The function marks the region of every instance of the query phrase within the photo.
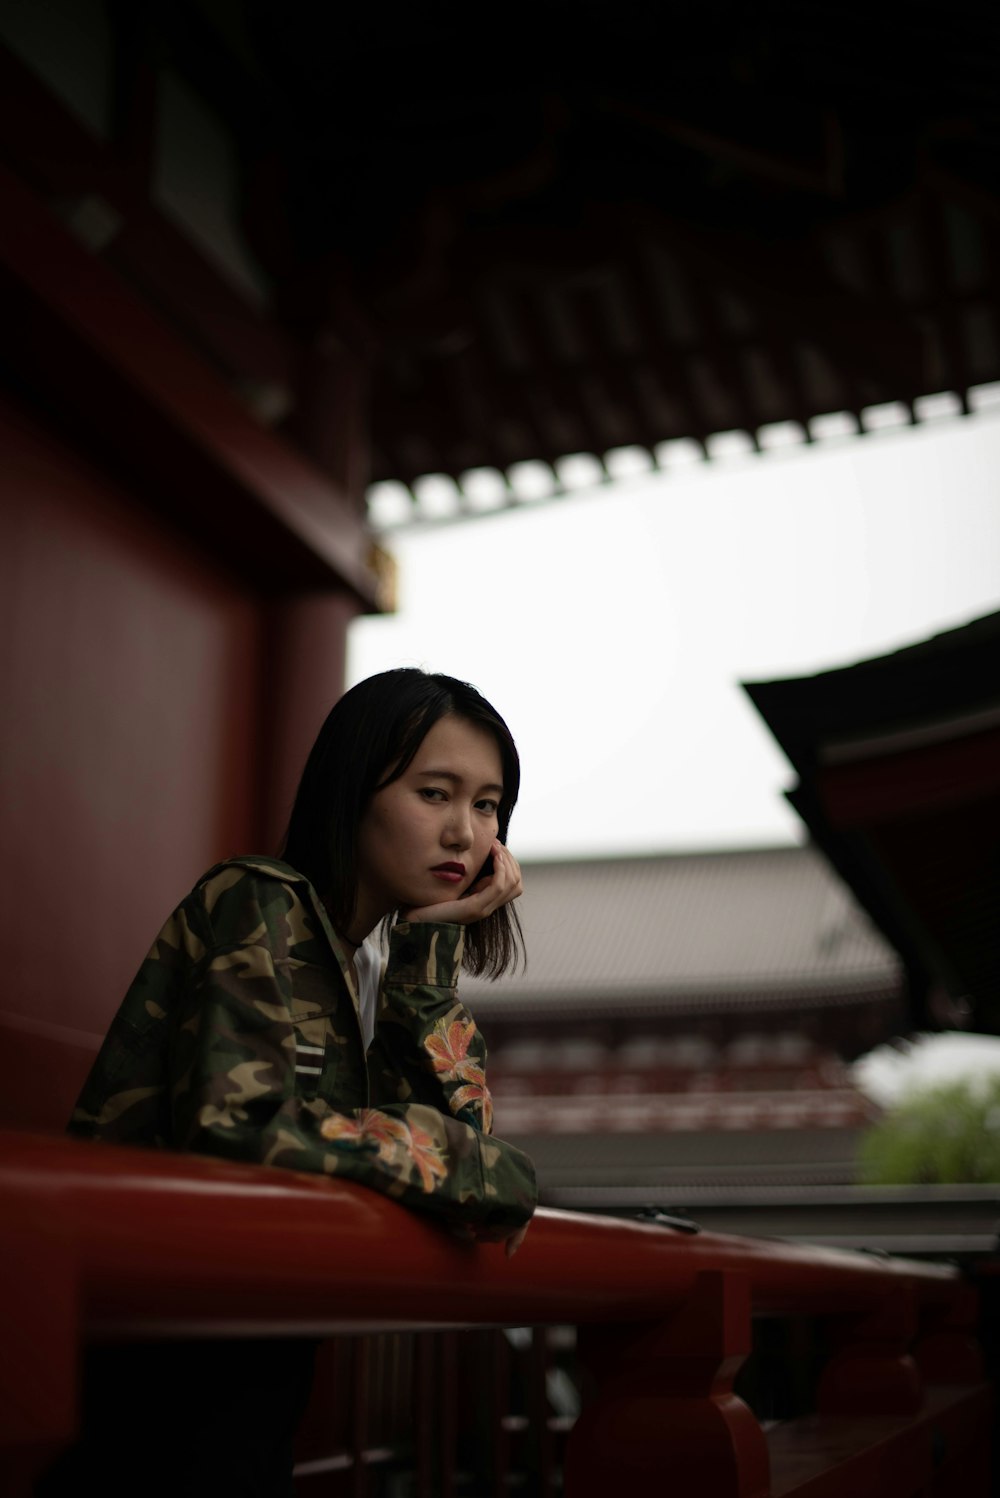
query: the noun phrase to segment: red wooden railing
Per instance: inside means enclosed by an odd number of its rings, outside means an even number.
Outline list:
[[[77,1367],[80,1344],[93,1340],[283,1334],[318,1336],[436,1328],[575,1325],[588,1397],[565,1452],[565,1491],[584,1498],[642,1481],[650,1491],[713,1498],[762,1496],[981,1494],[988,1492],[990,1401],[974,1336],[975,1297],[952,1268],[761,1240],[676,1232],[662,1226],[550,1211],[540,1211],[519,1254],[509,1262],[499,1247],[469,1245],[365,1189],[293,1173],[11,1133],[0,1136],[0,1232],[5,1335],[0,1370],[0,1471],[10,1495],[30,1494],[32,1477],[73,1434],[78,1410]],[[831,1346],[819,1380],[815,1412],[766,1431],[731,1388],[750,1347],[752,1316],[824,1318]],[[442,1498],[453,1479],[417,1455],[414,1491]],[[454,1357],[454,1339],[444,1339],[438,1357]],[[425,1367],[413,1387],[426,1389],[431,1370]]]

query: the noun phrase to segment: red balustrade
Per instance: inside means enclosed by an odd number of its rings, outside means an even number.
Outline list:
[[[644,1482],[651,1490],[713,1498],[870,1492],[907,1498],[934,1493],[986,1494],[989,1415],[974,1332],[975,1299],[953,1268],[771,1241],[678,1232],[664,1226],[540,1210],[521,1251],[509,1262],[500,1247],[468,1245],[369,1190],[301,1174],[12,1133],[0,1136],[0,1241],[3,1245],[4,1357],[0,1365],[0,1454],[11,1494],[30,1493],[29,1473],[74,1435],[77,1407],[76,1370],[80,1345],[91,1340],[288,1334],[316,1336],[403,1329],[576,1325],[590,1397],[569,1439],[565,1462],[566,1492],[576,1498],[607,1492],[612,1482]],[[750,1349],[751,1316],[825,1317],[834,1344],[821,1377],[816,1414],[767,1433],[733,1390],[733,1378]],[[442,1498],[454,1480],[432,1476],[426,1453],[415,1491]],[[538,1460],[554,1466],[551,1439],[538,1436]]]

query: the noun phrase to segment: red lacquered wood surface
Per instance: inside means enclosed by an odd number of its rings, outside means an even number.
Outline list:
[[[280,643],[266,677],[262,654],[272,635],[270,620],[251,587],[178,537],[117,481],[8,395],[0,393],[0,618],[0,665],[7,730],[0,743],[0,846],[0,927],[5,960],[0,1012],[0,1124],[62,1128],[71,1108],[96,1049],[157,930],[196,877],[223,856],[266,846],[259,808],[262,787],[278,778],[264,772],[265,714],[272,678],[286,676]],[[337,665],[325,642],[345,629],[314,616],[318,669]],[[283,688],[281,707],[294,723],[303,693]],[[293,772],[277,765],[286,799]]]
[[[499,1247],[469,1246],[364,1188],[278,1170],[12,1133],[0,1135],[0,1188],[4,1226],[31,1219],[47,1237],[71,1247],[84,1324],[91,1334],[286,1328],[321,1333],[374,1322],[399,1326],[649,1321],[663,1317],[689,1296],[700,1273],[738,1270],[746,1276],[755,1313],[860,1313],[880,1305],[890,1284],[909,1284],[922,1304],[946,1301],[955,1291],[954,1269],[765,1240],[677,1232],[657,1226],[548,1210],[539,1211],[521,1251],[509,1262]],[[398,1276],[404,1239],[407,1276]]]
[[[624,1477],[629,1486],[658,1492],[665,1472],[698,1498],[829,1498],[860,1486],[882,1498],[939,1498],[959,1474],[966,1498],[982,1498],[988,1486],[989,1405],[973,1343],[975,1300],[954,1269],[772,1241],[679,1232],[661,1226],[542,1210],[513,1262],[496,1246],[473,1246],[364,1188],[275,1169],[81,1143],[58,1137],[0,1133],[0,1259],[6,1357],[0,1364],[0,1478],[17,1498],[29,1496],[33,1479],[79,1428],[79,1346],[95,1339],[301,1334],[472,1326],[577,1323],[592,1393],[565,1449],[565,1488],[572,1498],[603,1498]],[[776,1447],[732,1388],[751,1343],[751,1314],[829,1317],[833,1351],[820,1384],[818,1416],[786,1426]],[[417,1446],[417,1492],[437,1498],[452,1492],[457,1435],[451,1410],[456,1376],[442,1363],[444,1386],[422,1389],[441,1416],[433,1474],[427,1441]],[[958,1386],[948,1406],[945,1464],[928,1441],[943,1419],[924,1384],[924,1366]],[[328,1459],[354,1461],[363,1486],[366,1409],[356,1404],[353,1450]],[[534,1397],[536,1427],[547,1429],[544,1380]]]

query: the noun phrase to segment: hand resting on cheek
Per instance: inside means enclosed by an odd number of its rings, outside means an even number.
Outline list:
[[[523,882],[519,865],[510,850],[495,838],[491,846],[493,866],[492,872],[478,879],[459,898],[400,911],[400,920],[415,922],[438,922],[468,925],[483,919],[521,895],[523,891]]]

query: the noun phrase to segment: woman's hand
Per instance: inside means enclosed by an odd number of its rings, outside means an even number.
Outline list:
[[[504,1242],[505,1255],[508,1259],[512,1258],[524,1241],[531,1223],[526,1223],[518,1228],[488,1228],[480,1226],[452,1224],[451,1229],[455,1236],[469,1242]]]
[[[471,924],[483,919],[522,894],[523,886],[519,864],[506,846],[495,838],[492,845],[493,872],[475,881],[459,899],[402,911],[399,919],[408,921]]]

